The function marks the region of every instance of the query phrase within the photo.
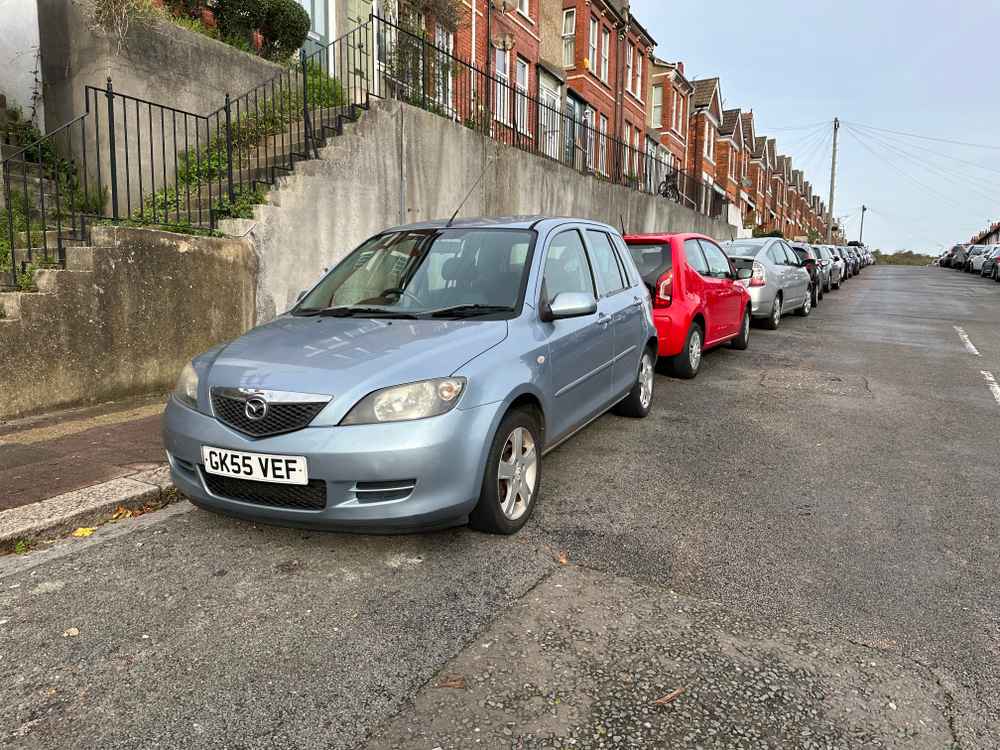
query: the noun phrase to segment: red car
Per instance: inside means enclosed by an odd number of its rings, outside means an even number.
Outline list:
[[[699,370],[703,351],[728,342],[734,349],[746,349],[750,339],[751,295],[738,279],[751,276],[752,269],[737,270],[719,245],[709,237],[693,233],[626,235],[624,239],[652,297],[654,322],[658,331],[660,358],[677,377],[693,378]]]

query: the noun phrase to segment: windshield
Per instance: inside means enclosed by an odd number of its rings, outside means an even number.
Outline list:
[[[326,313],[368,315],[381,317],[462,314],[514,313],[522,301],[535,235],[531,230],[477,229],[443,229],[397,232],[379,235],[367,241],[336,266],[300,303],[292,313],[300,315]]]

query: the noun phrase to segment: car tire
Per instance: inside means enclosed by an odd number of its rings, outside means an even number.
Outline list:
[[[796,314],[801,317],[806,317],[810,315],[813,307],[813,289],[810,287],[803,303],[800,307],[795,310]]]
[[[699,373],[704,347],[704,333],[699,323],[692,323],[689,329],[682,352],[669,359],[668,365],[670,374],[676,377],[684,379],[692,379]]]
[[[836,281],[838,282],[832,282],[831,284],[831,288],[835,290],[840,290],[841,280]]]
[[[811,300],[811,306],[814,308],[818,306],[819,301],[821,298],[821,294],[820,290],[818,286],[814,285],[810,290]]]
[[[764,327],[769,330],[775,330],[779,327],[781,319],[781,313],[782,299],[780,293],[774,297],[771,310],[768,316],[764,321]]]
[[[613,411],[616,415],[632,418],[644,418],[648,415],[651,408],[655,375],[655,358],[652,351],[647,347],[640,359],[639,370],[635,385],[627,397],[616,405]]]
[[[746,350],[749,344],[751,321],[751,313],[748,305],[745,310],[739,335],[730,341],[730,348],[737,350]]]
[[[513,409],[505,415],[496,431],[489,452],[479,500],[469,517],[469,526],[485,533],[508,535],[516,533],[530,518],[538,501],[542,476],[542,432],[540,418],[533,409]],[[512,485],[514,479],[501,479],[501,463],[506,464],[518,477],[531,484],[530,494],[526,501]],[[515,461],[513,453],[518,433],[521,436],[521,461]],[[528,447],[525,435],[530,435],[533,459],[529,467],[525,453]]]

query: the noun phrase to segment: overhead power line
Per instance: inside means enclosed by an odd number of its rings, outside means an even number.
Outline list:
[[[922,135],[867,125],[859,123],[847,122],[847,124],[863,127],[882,132],[924,140],[946,143],[968,147],[1000,151],[1000,146],[994,145],[979,144],[949,139]]]

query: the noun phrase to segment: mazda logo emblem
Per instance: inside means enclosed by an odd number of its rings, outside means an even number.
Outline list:
[[[266,417],[268,409],[268,404],[266,400],[258,396],[254,396],[246,400],[245,405],[245,414],[247,418],[252,421],[260,421]]]

